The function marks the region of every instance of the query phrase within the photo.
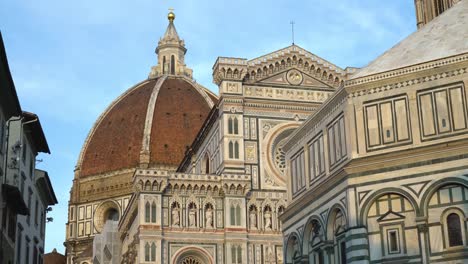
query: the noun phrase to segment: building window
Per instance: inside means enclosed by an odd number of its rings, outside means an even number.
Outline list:
[[[232,159],[239,159],[239,144],[236,140],[235,142],[231,141],[230,141],[228,145],[229,154],[229,158]]]
[[[451,86],[434,89],[429,91],[425,90],[419,93],[418,94],[418,98],[419,118],[423,140],[432,137],[447,133],[459,132],[459,131],[467,129],[466,100],[465,92],[462,85],[457,84]]]
[[[29,164],[30,176],[32,178],[34,178],[34,165],[35,157],[32,155],[31,155]]]
[[[209,156],[207,151],[204,156],[203,162],[202,166],[204,166],[204,170],[202,170],[202,173],[205,174],[209,174],[210,172],[210,161]]]
[[[153,261],[153,263],[156,259],[156,244],[153,242],[151,246],[151,261]]]
[[[328,140],[329,158],[330,166],[334,166],[346,158],[346,146],[344,118],[342,115],[341,117],[328,127]]]
[[[23,197],[24,199],[24,189],[25,185],[26,177],[22,171],[21,174],[21,187],[20,185],[21,190],[21,194]]]
[[[305,185],[305,172],[304,165],[305,167],[304,160],[304,153],[305,152],[301,151],[292,158],[291,163],[292,188],[293,194],[297,193],[298,191],[302,190]]]
[[[322,134],[320,136],[313,140],[313,141],[309,146],[309,175],[311,183],[315,178],[316,178],[320,176],[325,173],[324,159],[323,138]]]
[[[27,223],[29,226],[30,222],[30,216],[32,212],[31,213],[32,209],[31,211],[32,207],[31,209],[32,195],[33,193],[30,187],[28,190],[29,191],[28,194],[29,192],[28,201],[28,206],[29,214],[27,216]]]
[[[150,203],[148,202],[146,202],[145,207],[145,222],[150,222]]]
[[[398,234],[398,230],[394,229],[390,230],[387,230],[387,236],[388,250],[389,254],[396,254],[400,253],[399,241]]]
[[[38,223],[38,218],[39,204],[37,199],[36,198],[35,205],[35,209],[34,218],[35,224],[37,227]]]
[[[447,216],[447,225],[448,235],[449,245],[450,247],[459,246],[463,246],[462,228],[461,225],[460,217],[457,213],[452,213]]]
[[[155,262],[156,260],[156,245],[153,241],[151,244],[151,246],[149,242],[146,242],[145,245],[145,262]]]
[[[239,133],[238,122],[238,118],[236,117],[229,117],[228,120],[228,134],[233,134],[237,135]]]
[[[156,223],[156,202],[153,201],[152,205],[151,206],[151,221],[152,223]]]
[[[163,70],[162,68],[163,72],[163,74],[166,74],[167,72],[166,62],[166,58],[167,57],[163,56],[163,62],[162,66]]]
[[[16,237],[16,228],[17,216],[12,210],[8,210],[8,234],[9,238],[13,241],[15,241]]]
[[[33,264],[37,264],[38,256],[38,251],[36,246],[34,246],[33,249]]]
[[[44,210],[41,210],[40,223],[40,232],[41,236],[44,236],[44,228],[45,230],[44,221],[45,223],[44,219],[45,217],[44,213]]]
[[[17,257],[17,263],[23,263],[21,262],[22,250],[22,233],[23,229],[21,225],[19,224],[18,224],[17,241],[17,254],[16,259]]]
[[[171,74],[174,75],[175,73],[175,59],[174,55],[171,55],[171,67],[170,65],[171,69]]]
[[[149,262],[150,260],[150,246],[148,242],[146,242],[145,247],[145,261]]]
[[[240,205],[231,205],[230,210],[230,224],[236,226],[240,226],[241,224],[241,209]]]
[[[27,147],[26,142],[26,141],[27,140],[23,140],[22,153],[22,160],[24,164],[26,160]]]
[[[242,249],[240,245],[233,245],[231,248],[231,259],[233,264],[241,264],[242,262]]]

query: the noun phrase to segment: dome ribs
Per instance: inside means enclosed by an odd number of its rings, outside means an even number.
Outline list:
[[[181,77],[171,77],[163,76],[156,79],[151,79],[132,88],[119,98],[108,108],[97,122],[83,148],[83,153],[79,162],[79,177],[85,177],[102,174],[125,169],[162,165],[163,166],[177,167],[184,157],[188,146],[192,143],[210,111],[213,97],[210,93],[201,92],[199,86]]]
[[[186,146],[191,144],[203,124],[204,120],[211,109],[206,102],[205,98],[190,83],[180,78],[170,78],[165,81],[160,89],[155,108],[155,114],[153,118],[151,142],[151,165],[163,165],[178,166],[182,160],[186,150]]]

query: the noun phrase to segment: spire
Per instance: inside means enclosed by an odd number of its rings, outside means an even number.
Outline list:
[[[192,70],[186,67],[184,60],[185,55],[186,51],[184,40],[180,39],[174,24],[175,16],[173,9],[169,9],[170,11],[167,16],[169,23],[165,33],[159,41],[155,51],[158,57],[158,64],[152,67],[151,72],[148,78],[154,78],[163,75],[183,75],[187,77],[192,78]]]
[[[170,11],[168,14],[169,25],[168,26],[162,40],[170,41],[171,40],[176,41],[180,41],[180,39],[177,33],[176,29],[174,25],[175,15],[172,10],[171,8]]]

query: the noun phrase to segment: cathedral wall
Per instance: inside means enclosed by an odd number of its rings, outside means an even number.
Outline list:
[[[320,258],[338,261],[343,257],[350,263],[380,263],[386,261],[412,261],[426,263],[434,261],[449,263],[465,259],[467,218],[466,191],[467,156],[468,122],[467,99],[468,63],[461,62],[429,70],[423,70],[413,74],[379,79],[367,82],[366,78],[350,83],[343,91],[336,94],[315,114],[310,117],[285,145],[286,155],[290,167],[288,174],[290,203],[286,212],[283,216],[286,257],[287,264],[302,258],[309,258],[309,263],[318,263]],[[333,205],[322,201],[327,197],[339,196],[341,192],[346,193],[344,201],[347,221],[346,241],[342,252],[340,242],[333,242],[333,250],[328,246],[331,242],[328,229],[324,229],[326,240],[320,240],[320,227],[330,225],[319,215],[307,234],[307,219],[316,214],[333,210]],[[344,116],[344,140],[336,140],[335,123],[340,116]],[[344,161],[329,153],[339,153],[336,146],[346,146]],[[305,248],[299,248],[299,244],[316,245],[308,248],[313,254],[312,259]],[[313,180],[317,174],[324,180]],[[318,153],[313,149],[317,141]],[[339,145],[335,142],[346,142]]]

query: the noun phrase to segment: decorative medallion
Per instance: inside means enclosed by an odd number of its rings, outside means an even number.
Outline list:
[[[293,69],[287,72],[287,80],[290,84],[295,85],[299,85],[301,84],[303,80],[303,76],[302,73],[297,70]]]

